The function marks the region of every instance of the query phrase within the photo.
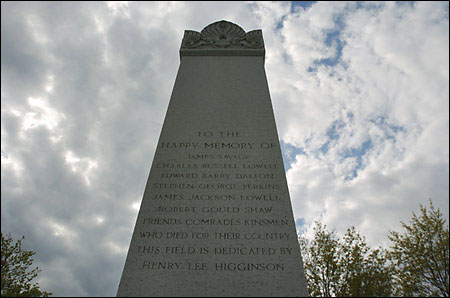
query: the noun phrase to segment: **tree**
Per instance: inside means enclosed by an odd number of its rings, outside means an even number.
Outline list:
[[[372,250],[367,244],[362,236],[352,226],[346,233],[340,246],[341,256],[340,264],[342,275],[340,281],[339,290],[336,296],[341,297],[383,297],[390,296],[392,292],[392,271],[387,262],[386,251],[380,248]]]
[[[334,230],[330,232],[326,230],[326,227],[317,222],[314,228],[315,233],[314,238],[311,242],[305,238],[300,238],[300,245],[302,253],[304,270],[306,278],[309,295],[313,297],[328,297],[335,296],[338,291],[338,286],[341,273],[341,268],[339,265],[339,242]]]
[[[449,297],[449,231],[448,224],[445,228],[445,220],[439,210],[435,210],[430,199],[429,204],[429,210],[420,204],[420,217],[414,213],[409,225],[401,222],[406,232],[403,234],[391,230],[389,238],[393,243],[389,256],[390,259],[395,268],[395,278],[396,288],[395,295],[402,296],[434,296]]]
[[[381,249],[371,250],[361,235],[356,231],[354,227],[348,229],[342,240],[338,239],[334,230],[330,232],[326,230],[326,226],[322,226],[320,223],[316,222],[314,239],[310,241],[300,237],[300,243],[308,289],[310,296],[327,297],[353,297],[376,296],[390,296],[392,292],[392,270],[387,264],[386,252]]]
[[[32,256],[36,253],[32,251],[26,251],[22,249],[22,241],[25,237],[13,243],[13,239],[8,233],[5,237],[1,232],[1,296],[16,297],[47,297],[53,294],[39,289],[38,283],[32,283],[32,280],[37,277],[40,271],[38,267],[31,269],[30,268],[33,262]]]

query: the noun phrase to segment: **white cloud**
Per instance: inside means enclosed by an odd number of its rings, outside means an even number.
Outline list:
[[[333,8],[331,13],[316,6],[288,18],[282,30],[285,38],[284,48],[292,54],[294,65],[300,69],[290,71],[299,81],[291,80],[291,86],[278,85],[281,90],[299,90],[294,94],[280,91],[280,97],[288,102],[283,111],[282,138],[302,148],[309,156],[300,156],[287,174],[296,216],[307,219],[306,223],[312,227],[312,220],[320,219],[331,227],[338,227],[338,231],[345,232],[345,228],[354,225],[367,235],[371,244],[380,244],[389,229],[399,228],[399,221],[408,219],[417,206],[431,196],[448,216],[448,140],[448,58],[439,63],[435,57],[448,57],[448,18],[441,3],[422,8],[422,4],[414,5],[387,3],[376,8],[371,7],[351,8],[344,12],[338,8]],[[340,33],[343,44],[341,62],[333,67],[318,67],[316,72],[304,74],[307,69],[314,66],[314,61],[325,58],[331,53],[326,51],[324,42],[326,33],[334,25],[325,21],[314,22],[322,18],[332,20],[339,13],[345,25]],[[333,123],[341,123],[334,140],[328,134],[333,127]],[[363,150],[365,145],[370,144],[359,162],[355,160],[356,152]],[[345,177],[356,170],[356,177],[346,182]],[[320,150],[326,143],[327,149],[325,154]],[[310,41],[308,48],[303,45],[305,39]],[[312,29],[299,29],[307,27],[301,23],[310,25]],[[295,99],[297,109],[291,108]],[[304,52],[309,59],[301,57]],[[306,32],[316,29],[314,33]]]

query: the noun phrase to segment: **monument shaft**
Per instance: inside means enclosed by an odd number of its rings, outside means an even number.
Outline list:
[[[298,242],[264,66],[264,49],[260,30],[245,33],[241,28],[229,22],[222,21],[207,26],[202,32],[186,31],[181,50],[181,62],[144,194],[119,287],[117,296],[307,296],[306,286]]]

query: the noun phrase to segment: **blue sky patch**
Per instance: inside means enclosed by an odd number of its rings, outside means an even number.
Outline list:
[[[324,154],[325,154],[328,152],[330,143],[331,141],[336,140],[339,138],[338,130],[346,125],[345,124],[345,123],[341,121],[334,121],[331,127],[327,130],[326,135],[328,136],[328,140],[321,146],[319,150]]]
[[[297,12],[299,8],[307,9],[317,2],[318,1],[292,1],[291,4],[291,13],[295,13]]]
[[[305,219],[303,218],[299,218],[295,220],[295,224],[297,232],[298,235],[302,235],[306,229],[305,226]]]
[[[384,131],[385,131],[387,140],[388,139],[392,139],[395,143],[396,139],[395,134],[402,132],[405,132],[405,128],[402,126],[395,125],[388,122],[384,116],[380,116],[375,119],[368,120],[373,123]]]
[[[335,29],[327,32],[326,38],[324,42],[326,46],[332,47],[336,47],[336,53],[334,57],[330,57],[323,59],[321,59],[314,61],[314,64],[317,65],[334,66],[339,63],[342,56],[342,51],[346,43],[340,39],[340,35],[342,30],[344,29],[345,25],[344,19],[342,15],[338,15],[334,20],[335,24]]]
[[[291,168],[291,164],[296,161],[296,155],[301,154],[306,155],[306,153],[303,149],[284,142],[283,140],[280,140],[280,143],[283,160],[284,166],[286,172]]]
[[[357,160],[357,164],[354,168],[351,176],[347,176],[344,180],[352,180],[352,179],[357,177],[358,170],[363,168],[362,161],[362,157],[373,147],[373,143],[370,139],[364,142],[363,142],[361,146],[356,148],[352,148],[345,150],[342,156],[344,159],[349,158],[356,158]]]

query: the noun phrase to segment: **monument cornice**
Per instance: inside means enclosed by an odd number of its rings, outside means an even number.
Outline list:
[[[262,35],[262,30],[254,30],[246,33],[241,27],[233,23],[223,20],[211,24],[207,26],[200,32],[189,30],[185,30],[180,50],[180,57],[185,56],[223,56],[264,56],[265,52],[264,43]]]

